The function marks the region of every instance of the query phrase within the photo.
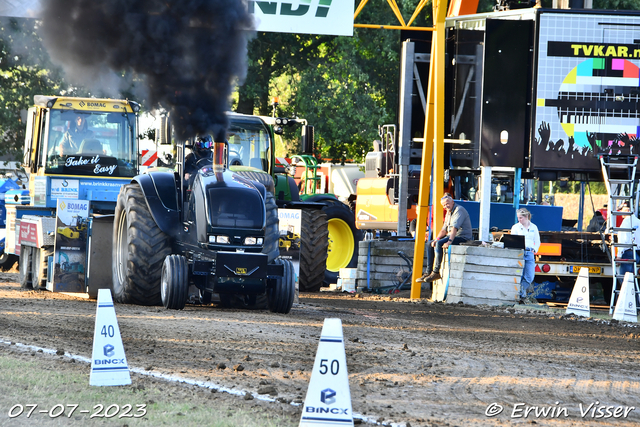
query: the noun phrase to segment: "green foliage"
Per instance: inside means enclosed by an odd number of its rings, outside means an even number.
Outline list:
[[[303,69],[308,62],[313,60],[323,53],[323,44],[334,37],[327,36],[305,35],[279,33],[267,33],[263,32],[257,34],[255,38],[249,42],[248,51],[248,64],[247,77],[244,83],[239,89],[237,111],[246,114],[271,115],[270,87],[273,80],[286,73],[290,75],[295,74],[296,70]]]
[[[295,116],[307,119],[314,127],[319,157],[342,161],[349,159],[361,161],[378,134],[378,126],[395,122],[398,105],[398,79],[401,44],[399,31],[355,28],[353,37],[343,37],[272,33],[259,33],[249,44],[247,81],[238,89],[237,111],[249,114],[272,115],[271,97],[279,97],[278,116]],[[386,2],[370,3],[363,10],[356,21],[388,25],[399,25]],[[298,133],[285,129],[284,147],[278,147],[276,151],[291,154],[299,152]],[[420,0],[406,0],[398,2],[406,23],[410,18]],[[430,23],[431,7],[422,10],[414,25],[424,26]]]
[[[310,67],[302,74],[295,91],[294,103],[298,112],[316,127],[316,138],[319,157],[343,161],[347,159],[362,160],[363,156],[370,148],[371,141],[377,137],[377,126],[393,119],[387,108],[385,89],[376,84],[376,78],[381,79],[385,77],[367,72],[367,66],[373,61],[362,54],[367,52],[360,50],[358,44],[353,42],[360,39],[336,38],[331,45],[333,56],[316,62],[315,67]]]
[[[478,12],[480,13],[489,12],[493,11],[494,6],[496,5],[496,1],[494,0],[479,0],[478,7]]]
[[[640,10],[640,0],[593,0],[593,9],[623,10]]]
[[[16,160],[20,159],[23,145],[25,127],[21,117],[33,103],[33,96],[39,94],[48,94],[57,93],[63,85],[59,70],[53,67],[37,33],[38,25],[37,21],[29,19],[5,18],[0,20],[0,31],[2,35],[0,42],[0,86],[2,90],[0,94],[0,155],[13,154]]]

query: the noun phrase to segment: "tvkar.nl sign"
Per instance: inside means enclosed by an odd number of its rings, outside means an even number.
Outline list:
[[[248,4],[249,10],[255,17],[257,31],[313,34],[353,36],[354,2],[342,0],[301,0],[267,1],[250,0]]]

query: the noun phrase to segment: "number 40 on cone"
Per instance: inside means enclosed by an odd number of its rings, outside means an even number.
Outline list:
[[[90,379],[90,386],[114,386],[131,384],[130,374],[121,337],[110,289],[99,289],[98,294],[95,326]]]

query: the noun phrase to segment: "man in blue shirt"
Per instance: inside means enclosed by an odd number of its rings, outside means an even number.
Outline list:
[[[436,238],[429,242],[427,249],[427,266],[425,274],[416,281],[421,282],[432,282],[441,278],[441,276],[439,272],[444,252],[450,245],[456,245],[472,239],[472,231],[470,217],[466,209],[455,203],[453,199],[450,195],[445,193],[441,201],[441,205],[447,210],[443,226]]]

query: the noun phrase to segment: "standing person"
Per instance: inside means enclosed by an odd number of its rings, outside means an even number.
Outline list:
[[[640,241],[640,219],[635,214],[631,213],[630,215],[624,217],[624,218],[618,228],[629,230],[627,231],[618,231],[617,236],[618,243],[625,244],[635,244],[635,257],[636,263],[640,263],[640,255],[639,251]],[[622,253],[617,256],[619,259],[628,260],[634,260],[634,249],[631,247],[625,249]],[[627,272],[633,272],[633,264],[629,262],[627,263],[621,263],[619,269],[619,274],[623,275]],[[624,212],[631,212],[629,202],[625,201],[618,210]]]
[[[85,139],[92,138],[94,134],[93,131],[89,130],[86,119],[83,115],[77,114],[69,130],[64,135],[59,147],[62,155],[76,154],[80,147],[81,142]]]
[[[441,278],[439,271],[443,257],[443,252],[451,245],[457,245],[461,243],[472,239],[472,231],[470,217],[466,209],[455,203],[453,199],[449,194],[445,193],[441,200],[441,204],[447,211],[442,228],[434,240],[430,241],[427,248],[427,268],[423,276],[417,279],[418,282],[432,282]]]
[[[525,208],[521,208],[516,211],[518,222],[511,227],[511,234],[525,236],[524,266],[521,278],[520,295],[520,302],[524,303],[527,298],[527,291],[532,284],[535,276],[535,252],[537,252],[541,244],[539,231],[536,225],[531,222],[531,213]],[[533,297],[529,297],[529,302],[537,302]]]

